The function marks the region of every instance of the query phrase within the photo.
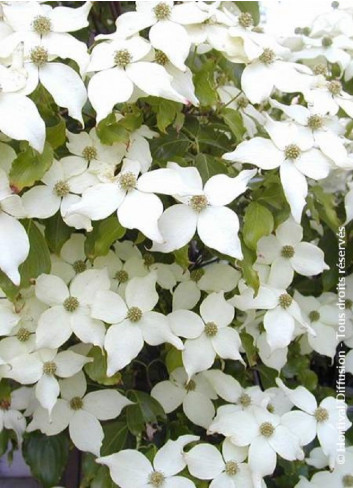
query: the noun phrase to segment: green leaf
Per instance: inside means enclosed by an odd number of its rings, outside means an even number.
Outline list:
[[[26,462],[30,467],[32,475],[45,487],[51,487],[58,486],[62,474],[66,466],[69,450],[69,443],[67,438],[63,433],[53,436],[48,436],[37,431],[25,436],[23,447],[23,455]]]
[[[69,238],[72,232],[72,228],[66,225],[61,216],[60,212],[58,212],[50,218],[45,220],[45,237],[47,241],[48,245],[50,249],[53,253],[59,254],[63,245]]]
[[[316,200],[316,208],[319,214],[321,219],[329,226],[331,230],[335,233],[341,224],[336,212],[335,206],[335,196],[332,194],[325,193],[321,186],[316,185],[311,188],[313,194]]]
[[[211,177],[217,174],[222,174],[227,173],[227,169],[225,165],[220,161],[214,157],[210,155],[200,153],[196,156],[195,161],[195,165],[199,172],[204,183]]]
[[[100,384],[109,386],[113,385],[117,385],[121,383],[121,374],[118,372],[114,375],[110,377],[107,376],[107,360],[106,356],[99,347],[95,346],[89,351],[88,356],[93,358],[93,362],[87,363],[84,367],[86,374],[94,381]]]
[[[115,214],[106,219],[93,224],[93,230],[89,233],[85,242],[85,252],[88,258],[93,259],[99,256],[103,256],[107,254],[112,244],[117,240],[123,237],[126,230],[120,224]]]
[[[254,344],[254,338],[249,334],[244,331],[240,333],[240,334],[242,346],[244,348],[248,362],[250,367],[253,367],[257,362],[257,350]]]
[[[53,150],[49,143],[45,143],[45,146],[42,154],[41,154],[32,148],[28,146],[26,150],[20,153],[13,162],[9,175],[10,183],[12,187],[19,191],[26,187],[32,186],[36,181],[40,180],[50,167],[53,161]]]
[[[188,149],[192,143],[189,138],[182,134],[177,133],[175,130],[171,130],[168,134],[159,138],[155,138],[150,141],[150,145],[153,158],[162,161],[167,161],[172,160],[177,156],[184,156]]]
[[[143,114],[141,110],[136,106],[134,105],[135,106],[130,106],[128,107],[128,111],[124,114],[124,118],[119,120],[119,125],[132,132],[133,131],[137,130],[142,125],[143,121]]]
[[[243,276],[248,286],[252,287],[255,291],[257,293],[260,284],[258,275],[256,271],[254,270],[253,265],[257,258],[255,252],[251,250],[242,242],[243,260],[239,264],[242,269]]]
[[[190,246],[186,245],[185,246],[173,252],[175,258],[175,262],[183,268],[184,270],[187,269],[190,263],[189,256],[189,247]]]
[[[149,97],[145,99],[151,107],[153,112],[155,112],[157,119],[157,126],[160,131],[164,133],[166,132],[166,128],[172,124],[175,120],[177,116],[181,111],[184,106],[180,103],[155,97]]]
[[[118,421],[114,421],[110,423],[106,423],[103,427],[104,433],[104,438],[101,453],[102,456],[111,455],[109,454],[115,453],[127,448],[132,448],[132,443],[133,439],[129,432],[128,427],[126,422]]]
[[[167,369],[169,374],[175,370],[176,368],[181,367],[183,366],[182,355],[181,351],[171,346],[166,356],[166,360],[165,361]]]
[[[215,65],[213,61],[210,61],[203,63],[202,68],[195,74],[193,79],[195,88],[195,92],[196,96],[199,100],[201,106],[212,106],[217,102],[218,98],[214,77]]]
[[[0,286],[9,298],[15,298],[20,288],[24,288],[29,287],[33,280],[42,273],[49,273],[51,266],[50,254],[48,246],[44,237],[32,220],[23,220],[22,224],[26,231],[29,239],[30,245],[29,255],[28,256],[24,263],[19,266],[19,272],[21,276],[21,282],[19,287],[16,287],[7,277],[4,273],[0,271]]]
[[[221,115],[224,121],[227,125],[235,137],[237,141],[241,141],[245,133],[245,129],[244,127],[242,118],[240,113],[232,109],[227,108],[222,110]]]
[[[115,143],[122,143],[127,145],[129,143],[130,135],[129,131],[121,122],[117,122],[115,115],[112,113],[104,119],[100,121],[96,128],[97,134],[102,143],[107,145],[111,145]]]
[[[127,406],[126,411],[128,429],[132,434],[136,436],[142,433],[145,429],[147,423],[157,423],[159,418],[165,420],[166,416],[163,409],[159,403],[148,394],[142,391],[134,391],[130,397],[131,400],[136,404]]]
[[[66,127],[65,120],[60,116],[58,116],[55,121],[56,123],[46,127],[46,139],[53,149],[55,149],[61,146],[65,143],[66,139]]]
[[[255,251],[257,247],[257,243],[261,237],[268,235],[273,231],[274,225],[274,221],[273,217],[271,213],[268,209],[261,205],[256,202],[251,202],[248,206],[245,212],[244,220],[243,233],[243,238],[245,243],[247,247]]]
[[[235,3],[242,12],[247,12],[251,14],[253,18],[255,24],[258,24],[260,20],[260,17],[259,2],[255,1],[236,1]]]

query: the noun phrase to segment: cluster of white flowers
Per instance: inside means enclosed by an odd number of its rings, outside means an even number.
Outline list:
[[[119,14],[114,33],[96,35],[90,48],[72,34],[87,27],[94,2],[80,2],[79,7],[50,6],[43,2],[0,2],[0,288],[0,418],[3,429],[15,431],[18,443],[37,430],[51,438],[66,430],[77,449],[93,454],[96,463],[108,466],[112,480],[120,487],[258,487],[284,463],[294,462],[297,487],[353,487],[352,450],[347,439],[346,464],[337,464],[337,444],[352,422],[338,407],[330,382],[311,393],[302,370],[318,378],[308,359],[320,359],[328,370],[340,344],[345,346],[347,371],[353,375],[353,279],[351,257],[346,257],[344,336],[339,329],[340,297],[335,280],[336,257],[327,257],[326,239],[346,223],[348,240],[353,218],[353,145],[352,138],[353,95],[343,89],[353,78],[353,11],[333,5],[332,11],[316,19],[311,28],[299,28],[293,36],[279,42],[254,23],[251,13],[241,11],[236,2],[174,2],[164,1],[136,1],[136,10]],[[136,440],[113,453],[104,447],[106,421],[122,419]],[[148,391],[147,415],[142,411],[142,429],[138,435],[128,420],[138,402],[138,390]],[[182,145],[183,122],[191,151],[187,156],[172,149],[165,158],[157,156],[164,143]],[[52,106],[57,106],[55,133],[64,120],[63,140],[53,145],[49,131]],[[159,412],[167,416],[165,443],[155,441],[150,431],[159,430]],[[214,133],[202,135],[202,125],[209,116]],[[147,379],[142,389],[137,377],[142,363]],[[162,363],[162,374],[150,375],[153,363]],[[195,162],[202,155],[207,169]],[[164,133],[173,124],[173,136]],[[128,124],[135,111],[139,116]]]

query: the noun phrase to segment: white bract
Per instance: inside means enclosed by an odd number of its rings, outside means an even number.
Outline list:
[[[153,272],[145,277],[131,279],[125,289],[125,301],[115,292],[107,290],[98,291],[92,306],[92,317],[111,324],[105,336],[104,347],[108,355],[107,375],[110,376],[127,365],[136,357],[143,347],[144,342],[154,346],[167,342],[172,344],[179,349],[184,348],[181,340],[171,331],[167,319],[163,314],[153,311],[159,299],[156,289],[156,276]]]
[[[39,429],[48,436],[52,436],[61,432],[68,427],[71,440],[79,450],[90,452],[99,457],[104,435],[100,422],[118,417],[124,407],[133,403],[113,389],[107,389],[86,393],[87,385],[83,372],[80,372],[70,378],[59,381],[60,386],[61,398],[57,400],[49,416],[47,411],[41,407],[36,408],[32,421],[28,427],[29,432]]]
[[[105,329],[103,323],[92,316],[91,307],[96,294],[110,288],[110,282],[106,269],[102,270],[88,270],[76,276],[68,287],[62,279],[53,275],[42,274],[37,280],[35,291],[38,299],[50,307],[40,316],[36,333],[36,343],[39,348],[58,348],[70,338],[73,333],[83,342],[103,346],[105,334]]]
[[[221,358],[243,361],[239,351],[241,344],[239,333],[233,328],[230,325],[234,317],[234,307],[226,301],[222,292],[210,294],[200,305],[200,316],[193,312],[186,310],[177,310],[171,313],[168,317],[171,329],[176,335],[187,338],[182,354],[183,362],[189,380],[195,373],[206,370],[212,366],[217,355]]]
[[[291,208],[292,215],[296,222],[300,223],[308,192],[306,177],[318,180],[328,177],[331,167],[331,161],[319,150],[312,147],[312,140],[300,126],[290,122],[277,122],[269,118],[265,127],[272,139],[267,139],[259,137],[240,143],[234,151],[223,155],[226,160],[237,162],[253,164],[264,170],[279,168],[281,181],[286,198]]]
[[[242,260],[242,254],[240,242],[238,235],[239,225],[239,219],[235,212],[226,207],[246,190],[248,182],[256,174],[256,170],[245,170],[236,177],[232,178],[225,175],[217,175],[209,179],[203,188],[201,177],[196,168],[185,168],[173,163],[169,163],[168,167],[178,172],[188,186],[193,189],[193,195],[188,197],[176,196],[180,203],[168,208],[159,219],[159,226],[164,242],[154,244],[152,251],[169,252],[181,248],[191,240],[197,230],[200,239],[208,246],[222,253]]]
[[[153,464],[141,453],[136,450],[123,450],[117,453],[97,459],[97,462],[108,466],[110,471],[111,476],[114,482],[122,487],[130,488],[139,487],[195,487],[192,481],[182,476],[176,475],[185,468],[186,464],[183,454],[183,448],[188,444],[198,440],[199,436],[185,435],[174,441],[170,440],[161,448],[157,452],[153,460]]]

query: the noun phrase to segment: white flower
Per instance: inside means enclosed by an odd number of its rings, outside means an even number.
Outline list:
[[[145,60],[151,49],[151,45],[140,36],[125,40],[119,39],[98,44],[93,50],[91,61],[88,67],[88,71],[99,71],[91,79],[88,86],[88,94],[90,102],[97,113],[97,122],[105,118],[112,110],[115,104],[129,101],[136,87],[146,94],[174,100],[178,102],[187,103],[188,101],[172,87],[172,77],[161,65]],[[119,90],[115,89],[119,85]]]
[[[333,359],[336,353],[336,348],[339,341],[337,337],[336,330],[338,323],[338,314],[337,301],[336,296],[333,303],[328,303],[328,297],[324,295],[323,297],[303,296],[297,291],[295,291],[294,296],[302,311],[307,317],[311,327],[315,332],[317,336],[307,335],[307,339],[310,346],[321,355],[326,355]]]
[[[291,219],[289,219],[278,226],[276,230],[275,235],[265,236],[260,239],[257,245],[257,250],[258,262],[262,264],[271,265],[269,282],[277,279],[277,283],[281,285],[283,288],[287,288],[293,281],[294,271],[301,275],[308,276],[316,275],[330,268],[324,261],[324,253],[320,248],[311,243],[302,242],[303,236],[303,228]]]
[[[56,376],[63,378],[71,377],[82,369],[83,365],[93,360],[70,350],[63,351],[58,353],[57,350],[47,349],[41,349],[33,353],[22,355],[13,359],[10,363],[11,369],[6,376],[24,385],[31,384],[36,384],[35,389],[35,395],[43,408],[47,409],[50,414],[56,402],[60,392],[60,387]]]
[[[96,132],[96,128],[92,128],[89,132],[82,132],[77,134],[67,131],[67,135],[68,141],[66,145],[69,152],[76,156],[81,157],[89,163],[89,169],[91,174],[102,172],[102,167],[109,169],[114,169],[121,161],[126,151],[126,145],[122,143],[115,143],[110,146],[102,144],[99,139]]]
[[[220,433],[225,436],[229,436],[231,441],[238,447],[244,447],[249,446],[248,459],[249,466],[253,475],[253,482],[256,487],[260,487],[261,479],[263,476],[272,474],[275,470],[277,458],[277,453],[286,460],[304,459],[304,453],[300,447],[299,440],[287,427],[283,425],[279,416],[270,413],[266,410],[255,406],[250,410],[232,413],[226,413],[216,421],[211,424],[208,432],[215,433]]]
[[[83,215],[93,220],[103,219],[116,210],[119,221],[123,226],[129,229],[138,229],[149,238],[159,242],[163,240],[158,227],[158,220],[162,214],[163,210],[162,202],[153,192],[170,195],[177,189],[184,195],[189,191],[177,172],[169,168],[162,168],[139,175],[141,168],[140,164],[136,161],[125,159],[121,170],[111,183],[100,183],[89,188],[83,193],[82,198],[78,203],[74,204],[67,210],[66,217],[77,214]]]
[[[238,237],[239,223],[237,215],[225,205],[229,204],[245,191],[249,180],[256,174],[256,170],[245,170],[236,177],[232,178],[223,174],[215,175],[208,180],[203,188],[201,177],[197,169],[192,167],[184,168],[174,163],[169,163],[167,167],[177,171],[189,187],[193,188],[193,196],[185,197],[179,195],[175,198],[183,203],[169,207],[163,214],[159,220],[159,226],[164,240],[161,244],[154,243],[152,250],[156,251],[169,252],[181,248],[189,242],[197,231],[201,240],[208,246],[220,252],[238,259],[242,259],[241,243]]]
[[[290,122],[274,121],[268,117],[265,128],[270,135],[271,140],[259,137],[240,143],[234,151],[223,155],[224,159],[236,162],[251,163],[265,170],[279,168],[281,181],[286,198],[291,208],[292,214],[296,222],[300,222],[308,190],[306,177],[318,180],[325,178],[329,174],[331,167],[331,161],[319,150],[312,147],[312,138],[308,136],[302,127]]]
[[[309,331],[311,334],[315,334],[303,317],[300,308],[292,296],[288,294],[286,290],[276,287],[267,285],[260,285],[256,298],[254,295],[254,290],[250,288],[246,288],[240,295],[234,297],[229,301],[237,308],[244,311],[251,309],[267,309],[263,319],[264,327],[267,334],[266,339],[272,351],[288,346],[292,339],[295,332],[295,326],[298,325],[305,331]]]
[[[325,398],[319,405],[313,395],[308,390],[301,386],[291,389],[287,388],[281,380],[277,379],[278,386],[283,390],[294,405],[300,409],[288,412],[282,416],[282,422],[286,426],[299,437],[301,445],[307,445],[317,436],[324,454],[328,456],[330,468],[333,469],[336,463],[337,447],[340,433],[339,428],[346,430],[352,425],[346,416],[342,417],[341,409],[338,409],[338,403],[342,403],[341,407],[346,405],[332,397]]]
[[[73,118],[78,120],[83,126],[82,109],[87,99],[87,94],[85,86],[79,74],[71,67],[59,62],[51,62],[52,57],[52,53],[45,48],[41,43],[33,48],[28,55],[25,64],[25,68],[28,74],[27,86],[21,91],[26,95],[32,93],[40,82],[52,96],[55,102],[58,106],[67,108],[69,115]]]
[[[64,158],[59,161],[54,160],[50,168],[44,175],[41,180],[45,185],[37,185],[25,192],[22,198],[25,210],[29,218],[34,217],[44,219],[53,216],[59,209],[66,223],[74,227],[82,227],[82,223],[86,229],[91,229],[91,224],[89,219],[84,220],[81,216],[66,216],[67,208],[80,199],[77,194],[81,194],[91,183],[90,179],[86,180],[87,161],[73,156]]]
[[[220,262],[218,263],[212,263],[204,267],[195,269],[190,272],[187,270],[180,279],[181,283],[173,290],[173,310],[182,309],[193,309],[200,299],[201,295],[201,291],[212,292],[230,292],[235,288],[241,275],[239,271],[226,262]]]
[[[199,479],[204,480],[213,479],[209,486],[210,487],[220,488],[253,487],[252,475],[248,464],[243,463],[247,455],[247,449],[243,447],[238,447],[231,443],[227,438],[222,445],[222,456],[216,447],[212,445],[204,443],[197,445],[185,454],[185,458],[189,470],[191,474]]]
[[[108,355],[107,375],[110,376],[127,365],[136,357],[143,347],[144,342],[154,346],[167,342],[172,344],[179,349],[184,348],[181,340],[173,334],[169,327],[166,317],[162,314],[153,310],[159,299],[155,288],[156,280],[156,275],[152,273],[145,277],[131,279],[125,288],[125,301],[117,294],[108,290],[101,290],[97,292],[92,308],[92,317],[103,320],[111,325],[105,336],[104,347]]]
[[[184,446],[199,439],[199,436],[185,435],[174,441],[170,440],[161,448],[157,451],[152,464],[146,456],[136,450],[129,449],[107,456],[99,458],[95,461],[109,467],[111,477],[115,483],[121,487],[127,488],[144,487],[187,487],[191,488],[195,487],[192,481],[182,476],[176,475],[185,468],[186,464],[183,454],[183,450]]]
[[[156,384],[151,391],[151,396],[155,398],[161,405],[167,414],[174,411],[182,404],[183,410],[188,419],[198,426],[208,428],[215,413],[214,405],[211,401],[217,398],[217,395],[202,372],[194,376],[188,381],[187,374],[183,368],[179,367],[170,374],[170,379]]]
[[[269,101],[273,107],[278,108],[286,114],[287,116],[298,124],[305,127],[308,137],[312,137],[312,144],[320,149],[324,155],[333,160],[337,166],[343,166],[349,164],[349,159],[347,162],[347,150],[344,145],[344,140],[342,132],[342,127],[339,122],[337,117],[328,116],[322,111],[316,113],[312,107],[307,108],[299,104],[286,105],[272,99]]]
[[[118,417],[124,407],[133,403],[114,389],[104,389],[86,394],[87,384],[83,372],[80,372],[72,377],[59,381],[61,396],[57,401],[49,417],[48,412],[39,406],[35,411],[32,420],[27,429],[29,432],[39,429],[49,436],[57,435],[68,427],[71,440],[79,450],[90,452],[99,457],[99,455],[104,436],[103,430],[99,421],[103,421],[116,418]]]
[[[245,67],[241,79],[241,86],[243,91],[251,103],[260,103],[267,99],[271,94],[274,88],[287,93],[298,92],[303,92],[309,88],[313,81],[312,71],[309,68],[299,64],[278,59],[276,54],[270,47],[265,47],[261,55]],[[261,83],[257,82],[261,79]]]
[[[4,429],[13,430],[16,434],[19,445],[21,446],[23,434],[26,429],[26,421],[24,415],[19,411],[27,408],[28,397],[27,393],[28,389],[22,387],[11,392],[10,396],[0,399],[0,432]]]
[[[172,331],[177,335],[187,338],[182,355],[183,363],[189,379],[196,373],[207,369],[211,367],[217,355],[225,359],[239,360],[243,363],[239,350],[241,342],[238,332],[233,328],[229,326],[234,317],[234,308],[224,298],[223,292],[210,294],[201,304],[200,309],[201,317],[193,312],[185,310],[177,310],[169,314],[168,318]]]
[[[52,261],[51,274],[59,277],[63,279],[65,283],[69,283],[77,274],[81,273],[87,269],[91,268],[90,262],[87,260],[84,249],[84,245],[86,238],[83,234],[73,233],[67,241],[65,242],[60,251],[60,258],[55,255],[52,255]],[[106,268],[105,267],[94,267],[97,268]]]
[[[86,45],[69,34],[68,32],[80,30],[88,25],[87,17],[93,2],[86,2],[78,8],[70,8],[61,6],[54,8],[48,5],[41,4],[37,2],[20,2],[3,5],[4,16],[7,23],[10,25],[14,32],[5,37],[0,44],[0,56],[5,57],[9,56],[21,41],[24,45],[26,55],[34,48],[40,45],[52,54],[63,59],[68,58],[75,60],[83,72],[86,67],[89,59]]]
[[[306,91],[304,95],[306,100],[312,107],[312,109],[318,113],[327,113],[331,115],[336,115],[340,108],[349,116],[353,118],[353,97],[342,89],[342,83],[338,80],[327,81],[324,77],[319,77],[315,87]]]
[[[33,148],[40,152],[43,150],[45,139],[45,125],[35,105],[30,99],[19,93],[26,84],[27,80],[27,74],[23,67],[23,53],[14,53],[12,66],[8,68],[0,64],[0,130],[9,137],[18,140],[27,140]]]
[[[136,1],[136,12],[132,12],[126,13],[117,18],[116,24],[117,30],[111,37],[115,36],[128,37],[146,28],[151,26],[149,33],[149,40],[154,48],[163,51],[173,64],[180,70],[185,70],[186,67],[184,63],[189,53],[191,44],[186,28],[184,26],[201,23],[209,17],[208,13],[200,9],[197,3],[187,2],[175,6],[173,1],[167,0],[165,1]]]
[[[24,227],[20,224],[16,218],[21,218],[25,217],[25,212],[22,205],[21,198],[13,193],[9,185],[8,178],[4,171],[0,168],[0,268],[16,286],[20,284],[20,275],[18,269],[19,265],[24,262],[28,255],[30,246],[28,237]]]
[[[110,281],[106,270],[86,270],[74,278],[69,287],[65,283],[62,279],[53,275],[41,274],[36,281],[35,292],[38,299],[50,307],[40,316],[36,333],[37,347],[57,348],[66,342],[73,333],[83,342],[103,346],[105,334],[105,328],[102,322],[92,317],[90,307],[97,292],[110,289]]]

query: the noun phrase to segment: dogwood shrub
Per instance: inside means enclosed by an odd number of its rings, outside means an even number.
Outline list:
[[[48,488],[59,484],[69,456],[80,450],[81,487],[353,487],[352,434],[347,405],[352,400],[353,294],[352,227],[353,211],[353,56],[353,10],[333,2],[331,10],[278,40],[260,22],[257,2],[160,2],[1,2],[0,39],[0,386],[1,454],[20,448],[35,477]],[[344,392],[345,368],[348,382]]]

